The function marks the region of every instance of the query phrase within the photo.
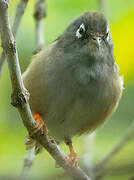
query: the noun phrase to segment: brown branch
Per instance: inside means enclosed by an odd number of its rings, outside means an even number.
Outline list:
[[[14,37],[16,37],[16,34],[21,21],[23,15],[27,6],[27,4],[28,0],[20,0],[20,2],[18,3],[16,12],[14,21],[13,25],[12,30]],[[1,56],[0,59],[0,78],[1,76],[1,75],[3,71],[4,65],[6,60],[6,56],[4,51],[3,51]]]
[[[28,102],[28,94],[24,87],[21,76],[21,74],[16,47],[14,38],[11,29],[9,22],[8,14],[8,10],[9,0],[0,0],[0,31],[2,43],[2,46],[6,54],[9,69],[11,78],[13,94],[12,92],[12,104],[17,107],[23,121],[23,122],[32,138],[36,139],[51,155],[57,162],[60,166],[64,168],[64,169],[73,179],[78,180],[91,180],[79,167],[75,168],[73,168],[68,164],[66,163],[66,159],[67,157],[63,151],[58,147],[54,140],[50,139],[48,135],[44,135],[41,131],[39,131],[35,134],[33,134],[35,125],[34,122],[30,108]]]

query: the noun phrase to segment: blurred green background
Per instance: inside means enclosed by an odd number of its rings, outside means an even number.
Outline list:
[[[103,158],[118,141],[125,131],[134,120],[134,44],[134,0],[106,0],[107,6],[107,14],[114,43],[114,53],[115,59],[120,68],[120,74],[124,76],[125,87],[121,101],[117,110],[107,123],[97,130],[96,136],[93,148],[93,154],[92,154],[94,163],[96,163]],[[3,179],[7,177],[14,179],[19,176],[22,168],[25,152],[24,139],[27,133],[24,127],[16,109],[12,107],[10,103],[11,85],[8,69],[6,64],[0,80],[0,179]],[[47,16],[44,22],[45,33],[44,31],[46,45],[52,42],[56,37],[62,33],[65,28],[70,22],[74,18],[85,11],[93,10],[94,11],[99,9],[99,5],[98,0],[47,0]],[[34,49],[35,41],[35,31],[33,15],[34,0],[29,0],[28,6],[21,23],[17,37],[17,44],[22,73],[25,70],[30,61]],[[55,168],[55,162],[45,150],[42,154],[38,155],[29,175],[29,179],[47,179],[47,177],[52,180],[51,176],[57,177],[63,170]],[[134,150],[134,141],[130,141],[122,150],[122,151],[113,158],[111,163],[121,165],[129,163],[134,163],[133,148]],[[83,153],[83,137],[76,137],[74,140],[74,145],[80,158]],[[118,176],[106,176],[104,180],[122,180],[131,179],[134,173],[128,173]],[[12,0],[10,3],[10,11],[9,9],[11,24],[14,18],[16,5],[19,0]],[[68,154],[68,150],[65,145],[61,145],[61,148]]]

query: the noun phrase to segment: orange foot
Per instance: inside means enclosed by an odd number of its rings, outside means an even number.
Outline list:
[[[35,115],[34,113],[34,117],[33,115],[35,122],[36,120],[35,129],[34,133],[35,133],[41,129],[42,128],[43,128],[43,132],[46,136],[48,134],[48,130],[46,125],[44,121],[42,119],[40,115],[36,113]]]
[[[72,168],[73,167],[77,167],[78,165],[78,159],[77,154],[74,150],[73,146],[71,142],[70,141],[67,145],[69,146],[70,153],[67,159],[67,163],[71,163]]]

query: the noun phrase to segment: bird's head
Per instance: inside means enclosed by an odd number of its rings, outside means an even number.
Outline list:
[[[65,51],[70,51],[71,48],[72,50],[73,51],[82,52],[87,54],[88,53],[93,56],[100,55],[100,53],[103,57],[103,53],[110,54],[108,53],[112,54],[113,50],[113,45],[112,40],[108,26],[108,23],[105,17],[102,13],[98,12],[85,12],[85,13],[78,17],[68,26],[64,32],[59,38],[59,40],[65,49]]]

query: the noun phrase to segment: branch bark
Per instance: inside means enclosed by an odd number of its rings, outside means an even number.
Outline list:
[[[27,6],[27,4],[28,0],[20,0],[20,2],[18,3],[15,17],[13,25],[12,30],[14,37],[16,37],[16,34],[21,21],[23,15]],[[0,59],[0,78],[1,76],[1,75],[3,71],[4,65],[6,60],[6,56],[4,51],[3,51],[1,56]]]
[[[75,168],[73,168],[68,164],[66,163],[66,159],[67,157],[63,151],[58,147],[54,140],[50,139],[48,135],[44,135],[41,131],[39,131],[35,134],[33,134],[35,125],[35,122],[32,116],[32,115],[28,102],[28,93],[24,87],[21,76],[21,74],[16,47],[15,41],[13,36],[9,22],[8,12],[9,0],[0,0],[0,35],[1,33],[2,46],[6,54],[9,68],[12,85],[12,92],[13,90],[12,97],[12,105],[13,105],[18,108],[18,110],[20,114],[24,124],[28,131],[30,136],[38,141],[50,154],[57,162],[60,166],[64,168],[64,169],[73,179],[78,180],[91,180],[79,167]]]

